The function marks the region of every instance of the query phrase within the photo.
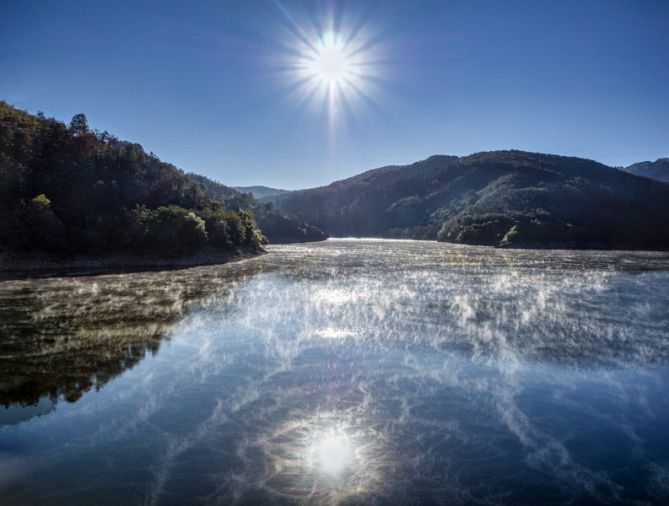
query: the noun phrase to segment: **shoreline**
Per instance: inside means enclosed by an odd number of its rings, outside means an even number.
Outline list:
[[[642,252],[653,253],[662,253],[669,254],[669,247],[656,247],[636,248],[628,245],[610,246],[599,243],[590,243],[581,245],[573,243],[531,243],[487,244],[483,244],[449,241],[444,241],[432,239],[403,237],[367,236],[329,236],[327,240],[346,240],[353,241],[358,240],[381,241],[411,241],[469,247],[481,247],[499,250],[514,251],[573,251],[582,252],[586,251],[601,252],[621,252],[638,253]]]
[[[47,257],[41,258],[29,258],[25,259],[0,257],[0,281],[61,277],[94,276],[99,275],[188,269],[194,267],[232,263],[254,258],[267,254],[265,248],[258,251],[241,251],[236,254],[232,253],[224,253],[206,252],[183,258],[158,258],[123,256],[96,257],[86,256],[81,256],[65,260],[54,260]]]

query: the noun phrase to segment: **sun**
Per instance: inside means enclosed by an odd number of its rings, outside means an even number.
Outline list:
[[[328,33],[319,42],[315,47],[313,53],[308,57],[307,69],[311,74],[325,84],[332,86],[342,85],[348,80],[353,79],[353,71],[351,58],[347,54],[345,46],[340,42],[335,34]]]
[[[328,18],[323,22],[313,23],[306,19],[301,23],[298,16],[292,13],[287,20],[285,39],[279,47],[280,55],[277,59],[277,66],[286,78],[288,98],[295,101],[300,110],[310,110],[320,115],[325,113],[331,127],[345,117],[359,122],[367,108],[376,106],[372,96],[377,93],[381,79],[380,62],[384,61],[379,43],[380,37],[364,22],[344,19],[337,21],[338,17]]]

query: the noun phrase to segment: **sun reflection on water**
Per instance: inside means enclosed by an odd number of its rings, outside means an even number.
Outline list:
[[[260,439],[260,448],[270,463],[264,481],[266,489],[279,498],[289,494],[311,504],[338,504],[352,500],[356,501],[383,490],[383,483],[392,473],[383,437],[361,417],[349,411],[335,413],[323,412],[286,422],[271,434]]]
[[[360,449],[356,448],[348,435],[340,428],[332,428],[326,432],[316,434],[310,446],[308,447],[306,460],[308,468],[316,470],[319,473],[332,478],[340,477],[345,471],[354,472],[361,463],[361,454]]]

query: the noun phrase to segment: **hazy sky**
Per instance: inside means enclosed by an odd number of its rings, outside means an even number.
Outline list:
[[[76,112],[86,112],[91,126],[140,143],[166,161],[233,185],[262,184],[287,188],[316,186],[385,164],[411,162],[437,153],[462,155],[485,150],[512,148],[589,157],[614,166],[669,155],[669,1],[405,1],[296,2],[288,1],[193,1],[125,2],[1,0],[0,7],[0,98],[18,107],[67,121]],[[328,84],[310,62],[319,56],[328,39],[341,51],[347,79]]]

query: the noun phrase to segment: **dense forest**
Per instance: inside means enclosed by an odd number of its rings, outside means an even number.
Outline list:
[[[191,173],[187,175],[192,182],[196,184],[213,199],[225,201],[233,209],[251,209],[258,225],[270,243],[283,243],[321,241],[327,239],[327,235],[320,229],[304,221],[280,212],[270,202],[260,203],[250,191],[243,193],[203,176]],[[278,190],[279,193],[274,192],[272,195],[289,192]]]
[[[262,200],[272,202],[281,210],[310,222],[332,235],[371,236],[429,239],[460,243],[512,247],[548,247],[634,249],[669,249],[669,185],[627,173],[586,159],[513,151],[494,151],[464,157],[436,156],[405,166],[386,166],[322,187],[277,196]]]
[[[646,177],[669,183],[669,158],[660,158],[654,162],[646,161],[633,164],[622,169],[626,172],[640,176]]]
[[[138,144],[120,140],[107,132],[90,131],[85,115],[77,114],[68,125],[39,113],[33,116],[0,101],[0,252],[13,254],[42,253],[59,256],[84,255],[137,255],[181,257],[204,251],[238,254],[243,251],[259,251],[263,242],[294,242],[326,239],[326,234],[427,239],[492,246],[669,249],[669,184],[624,172],[589,160],[516,151],[496,151],[461,157],[437,155],[411,165],[382,167],[324,187],[294,192],[274,191],[261,200],[200,175],[186,173],[148,153]],[[666,159],[627,166],[626,171],[661,179],[666,171]]]
[[[254,210],[270,224],[278,223],[279,236],[308,236],[303,225],[272,210],[271,206],[261,205],[250,195],[242,194],[219,184],[215,195],[206,179],[187,174],[144,150],[139,144],[123,141],[106,132],[91,131],[83,114],[76,115],[68,125],[39,113],[33,116],[0,101],[0,252],[12,254],[40,253],[62,257],[76,255],[142,255],[166,257],[181,257],[203,252],[234,254],[259,251],[265,239],[254,218]]]

